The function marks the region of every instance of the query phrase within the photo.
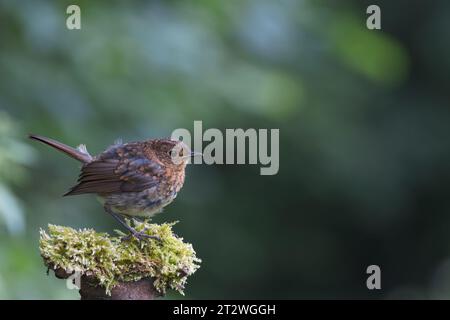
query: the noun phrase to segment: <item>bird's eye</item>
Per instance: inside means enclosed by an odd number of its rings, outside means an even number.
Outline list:
[[[179,153],[179,155],[181,158],[184,154],[184,152],[183,148],[182,148]]]
[[[174,148],[172,149],[167,152],[170,157],[182,157],[183,155],[183,150],[179,151]]]

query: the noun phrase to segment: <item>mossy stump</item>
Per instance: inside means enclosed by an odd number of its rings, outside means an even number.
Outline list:
[[[173,289],[182,294],[188,277],[194,273],[199,267],[200,260],[196,256],[191,244],[185,242],[173,233],[172,227],[175,223],[157,225],[146,222],[138,222],[133,220],[132,225],[136,230],[145,232],[149,235],[157,236],[161,240],[149,239],[140,240],[133,238],[123,240],[124,234],[117,230],[118,236],[112,237],[105,233],[98,233],[92,229],[76,230],[68,227],[48,225],[48,233],[41,229],[40,236],[40,250],[46,266],[49,270],[53,270],[57,278],[73,280],[79,289],[81,299],[142,300],[154,299],[164,295],[168,289]]]

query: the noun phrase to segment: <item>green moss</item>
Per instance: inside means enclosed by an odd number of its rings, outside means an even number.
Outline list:
[[[133,220],[133,225],[136,230],[145,232],[150,235],[157,235],[162,241],[151,239],[138,240],[133,237],[129,240],[122,240],[123,233],[116,231],[120,236],[112,237],[105,233],[98,233],[92,229],[75,230],[74,228],[52,225],[48,225],[48,233],[43,230],[40,231],[40,251],[46,266],[52,269],[62,268],[69,273],[77,271],[83,274],[93,275],[105,289],[107,293],[120,281],[136,281],[142,278],[151,277],[155,278],[154,285],[159,292],[164,294],[169,287],[182,294],[186,283],[187,277],[195,272],[199,267],[201,260],[197,258],[194,250],[191,244],[183,242],[182,238],[177,237],[172,230],[172,226],[176,223],[153,224]]]

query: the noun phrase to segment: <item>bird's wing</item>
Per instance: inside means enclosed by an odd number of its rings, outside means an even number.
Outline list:
[[[83,166],[77,184],[68,192],[64,195],[74,195],[88,193],[108,194],[126,192],[139,192],[157,185],[161,175],[163,174],[163,169],[160,164],[147,158],[135,145],[127,144],[112,148],[106,151],[97,158]]]

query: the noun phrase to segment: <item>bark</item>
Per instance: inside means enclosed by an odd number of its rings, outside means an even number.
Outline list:
[[[137,281],[123,282],[119,282],[111,291],[111,295],[107,295],[105,288],[99,285],[95,278],[88,275],[82,275],[80,281],[80,285],[81,287],[79,291],[81,300],[152,300],[162,296],[153,285],[154,278],[145,278]],[[66,279],[72,274],[68,274],[64,269],[59,268],[54,270],[56,278]]]
[[[82,300],[152,300],[160,296],[159,292],[153,287],[153,279],[147,278],[136,281],[126,282],[119,282],[111,291],[111,296],[107,295],[104,288],[99,286],[87,276],[81,276],[81,288],[79,291]]]

